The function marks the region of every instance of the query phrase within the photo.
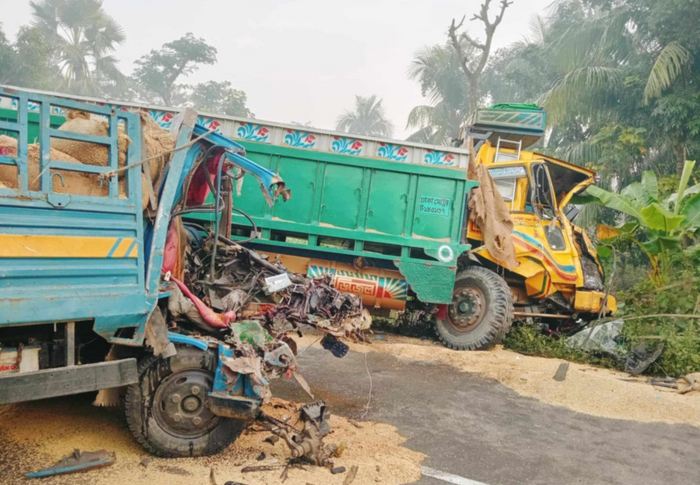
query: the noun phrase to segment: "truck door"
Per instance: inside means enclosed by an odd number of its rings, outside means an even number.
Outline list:
[[[577,252],[572,242],[571,226],[561,216],[557,200],[557,196],[548,169],[547,165],[544,161],[533,163],[530,168],[531,172],[530,210],[536,215],[537,225],[535,232],[538,243],[544,250],[542,255],[543,261],[550,274],[552,281],[568,285],[578,284],[580,263],[577,258]]]

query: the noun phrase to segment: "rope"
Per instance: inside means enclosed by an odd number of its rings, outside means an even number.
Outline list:
[[[215,130],[210,130],[205,133],[195,138],[186,144],[176,147],[171,150],[164,151],[159,153],[158,154],[124,166],[110,171],[104,172],[101,176],[106,178],[111,177],[122,171],[125,171],[131,168],[142,165],[147,162],[153,160],[160,158],[165,155],[179,151],[192,146],[202,139],[215,132]]]
[[[116,169],[99,174],[100,178],[109,178],[118,174],[119,172],[127,170],[133,167],[139,166],[149,161],[157,159],[163,156],[189,147],[193,145],[210,134],[214,133],[216,130],[209,130],[209,131],[199,136],[187,143],[178,147],[176,147],[171,150],[164,151],[152,156]],[[33,182],[35,182],[49,169],[51,164],[49,162],[39,173],[34,179]]]

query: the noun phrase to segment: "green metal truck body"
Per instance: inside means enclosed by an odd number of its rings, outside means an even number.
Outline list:
[[[259,164],[280,174],[295,191],[295,196],[287,203],[272,207],[248,197],[259,189],[245,181],[234,205],[243,212],[234,214],[234,226],[244,230],[237,236],[246,239],[252,226],[248,217],[255,223],[258,233],[252,244],[272,251],[340,261],[353,261],[362,257],[362,265],[398,269],[421,301],[436,303],[451,303],[457,257],[471,247],[465,242],[466,201],[474,182],[467,179],[463,170],[449,170],[403,163],[252,142],[242,142],[247,151],[247,156]]]

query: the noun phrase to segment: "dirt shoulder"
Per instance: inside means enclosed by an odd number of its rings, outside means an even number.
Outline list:
[[[81,484],[148,483],[152,485],[179,485],[212,484],[210,474],[213,469],[216,484],[222,485],[228,481],[252,484],[280,483],[281,466],[272,471],[241,473],[243,467],[252,465],[283,465],[289,456],[286,446],[280,442],[272,445],[263,441],[270,433],[254,431],[254,426],[221,454],[211,457],[184,459],[161,459],[150,456],[133,441],[118,410],[91,407],[89,400],[78,396],[17,405],[4,412],[0,425],[0,438],[3,442],[0,452],[0,480],[3,484],[24,483],[23,476],[25,472],[47,467],[76,448],[87,451],[103,449],[116,452],[116,463],[106,468],[42,480],[46,484]],[[342,455],[334,460],[336,466],[344,466],[348,472],[354,464],[359,467],[354,483],[406,483],[418,479],[423,455],[403,447],[404,439],[393,426],[381,423],[363,422],[353,424],[343,417],[331,416],[332,431],[326,442],[346,446]],[[290,467],[286,484],[342,484],[348,473],[332,475],[328,469],[305,465],[303,469]],[[287,405],[275,407],[269,406],[267,411],[281,418],[296,416]]]

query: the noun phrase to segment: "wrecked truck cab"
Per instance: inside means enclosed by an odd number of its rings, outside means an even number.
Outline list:
[[[497,105],[477,111],[474,121],[465,130],[465,143],[474,154],[475,164],[486,169],[496,191],[495,195],[505,203],[506,214],[504,226],[509,234],[510,251],[504,251],[510,258],[501,257],[488,245],[491,239],[473,219],[469,221],[467,236],[474,247],[473,253],[481,263],[500,273],[511,288],[514,320],[526,321],[537,319],[563,332],[578,328],[580,324],[617,311],[617,300],[605,290],[603,269],[592,242],[584,231],[573,222],[578,210],[571,203],[573,197],[595,182],[595,171],[534,151],[528,148],[544,136],[546,116],[543,110],[533,105]]]

